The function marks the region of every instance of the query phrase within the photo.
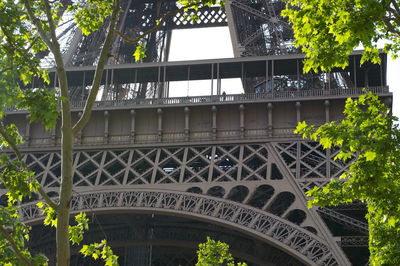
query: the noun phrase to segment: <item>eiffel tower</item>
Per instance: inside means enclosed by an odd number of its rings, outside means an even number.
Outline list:
[[[351,164],[333,160],[338,150],[325,150],[317,143],[304,140],[292,133],[297,123],[304,120],[316,125],[341,119],[345,99],[363,94],[364,88],[377,94],[390,105],[392,97],[386,83],[386,54],[381,54],[383,65],[360,64],[361,53],[355,52],[350,56],[348,68],[317,74],[303,74],[302,69],[304,56],[292,45],[293,33],[286,21],[279,15],[285,4],[279,0],[227,0],[224,11],[215,6],[196,10],[199,20],[193,23],[180,13],[169,19],[160,30],[146,37],[148,55],[143,63],[134,63],[132,56],[135,47],[116,36],[102,83],[102,91],[89,123],[75,139],[74,168],[74,195],[71,203],[72,213],[88,212],[93,222],[83,242],[91,242],[106,238],[120,258],[120,265],[194,265],[197,245],[208,236],[228,243],[234,256],[250,265],[366,265],[368,261],[368,236],[364,205],[357,203],[329,208],[307,208],[305,192],[316,186],[323,186],[332,178],[338,178]],[[25,161],[50,196],[57,196],[60,183],[60,133],[58,129],[47,131],[39,124],[29,124],[26,111],[7,110],[7,120],[17,125],[25,140],[22,149]],[[105,28],[86,37],[71,23],[60,36],[64,41],[73,117],[76,121],[81,114],[89,89],[101,43],[105,36]],[[168,62],[172,31],[177,29],[228,26],[235,58],[174,62]],[[124,0],[118,30],[132,37],[153,27],[161,14],[178,9],[173,1]],[[26,224],[32,225],[32,248],[48,255],[51,266],[55,261],[54,231],[38,224],[44,217],[33,202],[25,202],[20,210]],[[209,80],[211,96],[169,97],[172,81]],[[243,94],[226,95],[223,80],[237,77],[243,87]],[[93,260],[79,256],[77,250],[72,250],[72,265],[98,265]],[[51,87],[57,87],[57,78],[51,73]]]

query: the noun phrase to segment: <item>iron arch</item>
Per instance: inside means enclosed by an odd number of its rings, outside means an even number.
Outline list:
[[[282,218],[258,209],[239,203],[220,198],[204,195],[177,191],[136,189],[134,190],[106,191],[92,191],[73,196],[71,203],[71,214],[82,212],[108,212],[129,211],[147,213],[155,213],[173,215],[202,220],[232,228],[253,236],[284,251],[308,265],[339,265],[325,240],[314,234]],[[21,206],[20,210],[25,223],[30,224],[36,223],[44,219],[43,215],[36,205],[36,201]]]

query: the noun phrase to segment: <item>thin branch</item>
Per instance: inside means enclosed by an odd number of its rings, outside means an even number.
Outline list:
[[[66,72],[64,67],[64,63],[59,43],[57,38],[56,31],[56,25],[53,19],[53,15],[50,4],[48,0],[42,0],[45,8],[45,13],[48,20],[50,36],[54,47],[52,51],[56,63],[56,67],[61,95],[63,99],[61,101],[61,114],[62,124],[61,129],[64,136],[65,132],[64,130],[68,131],[72,129],[70,107],[69,100],[68,81]]]
[[[83,128],[87,123],[89,121],[92,110],[100,85],[105,65],[107,61],[110,47],[111,47],[117,21],[117,16],[119,12],[120,7],[119,0],[114,0],[113,5],[113,9],[108,30],[104,44],[101,51],[99,59],[94,76],[91,90],[87,99],[85,105],[81,118],[77,121],[72,130],[73,136],[77,135]]]
[[[22,161],[23,159],[22,155],[19,150],[16,144],[9,135],[8,135],[3,126],[3,123],[0,123],[0,134],[8,144],[13,151],[17,157],[19,161]]]
[[[396,20],[400,18],[400,13],[399,13],[394,9],[390,7],[387,7],[387,11],[392,14],[394,18],[392,19]]]
[[[400,38],[400,30],[397,30],[391,23],[389,18],[385,17],[384,16],[383,21],[387,27],[389,29],[387,30],[394,34],[399,36]]]
[[[28,168],[24,161],[21,153],[18,148],[16,144],[4,129],[2,122],[0,125],[0,134],[8,144],[17,157],[18,160],[23,163],[24,168],[28,169]],[[42,197],[49,206],[56,210],[57,210],[58,206],[47,194],[41,186],[40,185],[37,192],[42,196]]]
[[[400,7],[397,2],[396,0],[392,0],[391,2],[393,6],[397,12],[399,15],[400,13]]]
[[[29,17],[32,22],[36,27],[40,36],[52,52],[53,52],[53,45],[50,39],[47,35],[43,28],[40,20],[36,17],[32,8],[30,4],[30,0],[24,0],[25,6]]]
[[[58,206],[47,194],[44,190],[42,186],[39,186],[38,190],[37,191],[47,204],[56,211],[58,210]]]
[[[33,265],[29,260],[29,259],[24,256],[19,249],[15,242],[12,238],[8,233],[7,230],[2,226],[4,225],[0,225],[0,232],[3,236],[8,242],[12,247],[17,256],[21,262],[25,265]]]
[[[175,15],[187,9],[191,8],[200,4],[201,3],[194,3],[180,8],[174,11],[170,11],[164,14],[160,20],[158,22],[156,26],[150,29],[137,37],[133,39],[131,39],[127,37],[122,33],[117,31],[115,33],[120,36],[123,40],[129,43],[135,44],[137,43],[146,36],[160,29],[165,21],[170,17]]]
[[[51,40],[54,45],[55,46],[59,46],[58,41],[56,34],[56,27],[53,19],[53,15],[51,9],[51,7],[48,1],[47,0],[43,0],[43,3],[45,7],[45,11],[47,19],[48,19],[49,29]]]

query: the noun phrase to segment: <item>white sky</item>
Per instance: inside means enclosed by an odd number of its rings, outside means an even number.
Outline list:
[[[233,54],[232,46],[228,27],[217,27],[215,28],[194,29],[186,30],[174,30],[172,34],[170,53],[170,61],[192,60],[199,59],[232,58]],[[211,81],[206,81],[188,82],[185,81],[181,82],[173,82],[170,86],[170,97],[175,97],[193,95],[208,95],[211,93],[210,88]],[[387,81],[389,88],[393,93],[393,111],[396,116],[400,116],[400,59],[393,61],[388,55],[388,66]],[[224,91],[228,94],[242,93],[241,82],[238,79],[234,80],[223,80],[221,86],[221,92]]]

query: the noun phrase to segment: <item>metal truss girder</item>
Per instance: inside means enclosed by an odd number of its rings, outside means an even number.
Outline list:
[[[272,17],[272,16],[249,6],[244,3],[241,2],[236,0],[231,0],[232,5],[237,7],[260,18],[264,19],[265,21],[269,21]]]
[[[199,197],[211,197],[217,201],[221,200],[234,204],[243,204],[250,208],[255,208],[266,215],[275,214],[288,223],[293,225],[298,224],[303,228],[317,233],[329,242],[330,249],[340,261],[339,265],[348,265],[347,261],[337,248],[331,245],[338,245],[332,240],[328,230],[317,214],[307,208],[303,193],[298,182],[305,179],[295,179],[280,153],[288,153],[293,160],[315,155],[308,150],[300,154],[297,142],[284,144],[277,143],[227,144],[206,146],[150,147],[109,150],[85,151],[76,151],[74,159],[74,189],[77,198],[85,194],[84,201],[74,201],[73,209],[80,208],[84,205],[91,206],[100,206],[112,209],[121,202],[123,196],[109,197],[104,194],[100,197],[95,191],[100,191],[105,189],[111,193],[128,190],[132,191],[147,189],[154,192],[161,188],[165,191],[199,193]],[[37,176],[48,192],[57,193],[59,184],[59,172],[60,157],[58,152],[31,152],[26,158],[37,173]],[[249,220],[248,216],[236,212],[236,206],[224,212],[225,216],[234,215],[235,219],[240,219],[239,224],[247,224],[251,226],[257,224],[257,219]],[[215,213],[221,209],[208,205],[203,205],[202,211]],[[154,196],[146,199],[146,205],[157,204],[159,197]],[[39,211],[33,208],[27,207],[26,211],[31,217],[39,215]],[[304,213],[304,218],[299,220],[292,215]],[[309,149],[317,149],[313,143],[305,146]],[[325,260],[324,256],[318,258],[318,264]],[[273,175],[272,171],[278,171],[280,175]],[[104,196],[106,201],[100,204]],[[325,155],[317,153],[319,157]],[[260,201],[261,197],[267,200]],[[167,204],[173,204],[174,200]],[[244,194],[239,196],[238,192]]]
[[[104,211],[111,208],[115,211],[133,210],[142,211],[158,212],[168,214],[178,214],[186,216],[189,218],[199,218],[208,220],[222,225],[226,224],[241,231],[256,235],[262,238],[265,242],[273,244],[306,263],[312,265],[316,264],[333,265],[339,265],[336,259],[328,247],[328,244],[320,237],[278,217],[244,205],[239,203],[235,203],[224,200],[198,194],[168,191],[146,190],[135,189],[134,191],[120,190],[115,192],[105,191],[82,193],[74,196],[71,202],[72,213],[84,211],[91,212]],[[43,214],[39,211],[35,203],[30,203],[21,206],[20,211],[26,222],[32,222],[40,220],[44,218]]]
[[[318,212],[322,214],[326,217],[343,225],[348,226],[360,232],[364,233],[368,233],[368,224],[366,223],[353,218],[328,208],[320,208],[319,207]]]
[[[368,247],[369,241],[369,240],[368,236],[342,236],[339,245],[342,247]]]

